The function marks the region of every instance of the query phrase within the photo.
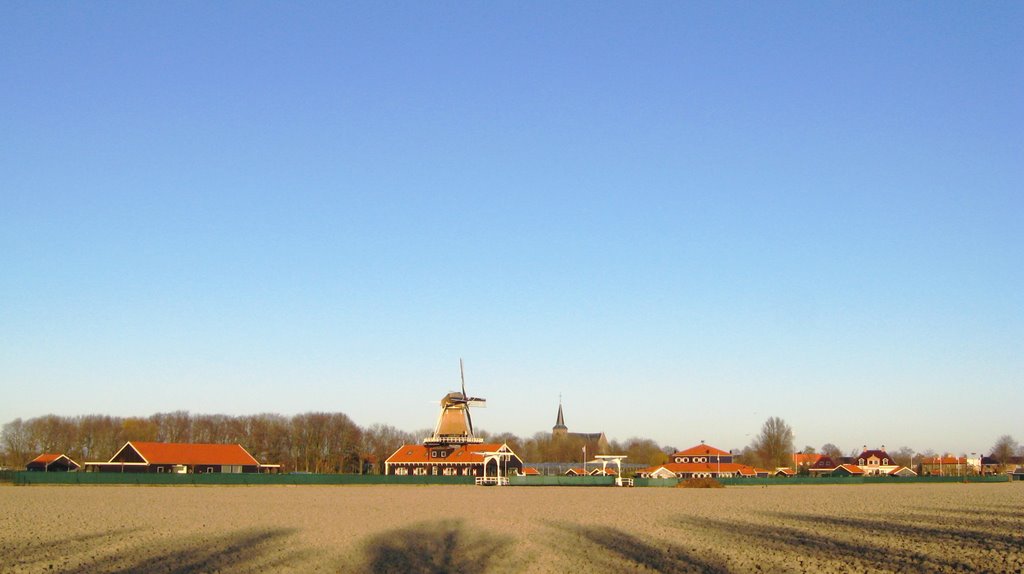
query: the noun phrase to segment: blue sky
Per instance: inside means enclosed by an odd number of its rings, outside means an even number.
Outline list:
[[[1024,403],[1024,193],[1024,7],[1018,3],[840,4],[811,2],[617,5],[610,3],[167,4],[141,3],[7,5],[0,21],[0,421],[51,413],[139,415],[181,409],[204,413],[343,411],[360,424],[386,423],[411,430],[433,425],[437,399],[458,385],[458,358],[465,358],[469,390],[490,400],[477,426],[525,435],[550,429],[561,393],[571,431],[605,430],[612,438],[646,436],[680,448],[704,440],[722,448],[743,447],[768,416],[782,416],[795,430],[798,445],[885,446],[970,452],[989,448],[1002,433],[1024,439],[1018,407]]]

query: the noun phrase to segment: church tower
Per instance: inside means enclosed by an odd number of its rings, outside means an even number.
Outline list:
[[[561,402],[560,400],[556,422],[552,429],[552,437],[565,437],[568,433],[568,429],[564,422],[563,410]]]

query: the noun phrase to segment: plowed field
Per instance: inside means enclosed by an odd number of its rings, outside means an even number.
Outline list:
[[[1024,483],[970,484],[734,487],[718,489],[425,486],[181,487],[99,486],[37,486],[0,488],[0,572],[80,571],[87,572],[591,572],[647,571],[660,572],[755,572],[761,570],[796,572],[1019,572],[1024,570]]]

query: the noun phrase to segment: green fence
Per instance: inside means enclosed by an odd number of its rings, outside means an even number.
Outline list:
[[[1009,478],[1005,475],[997,475],[995,476],[973,476],[965,477],[943,476],[911,477],[895,477],[885,476],[811,477],[804,476],[790,477],[750,478],[726,478],[718,479],[721,484],[728,486],[812,485],[859,484],[909,484],[932,483],[954,483],[967,482],[974,483],[1007,482]]]
[[[50,484],[108,485],[294,485],[361,485],[400,484],[411,485],[440,484],[459,485],[474,484],[474,477],[452,476],[411,476],[336,474],[238,474],[219,473],[187,474],[83,472],[16,472],[13,481],[17,485]]]
[[[516,476],[510,477],[509,485],[516,486],[610,486],[615,484],[615,478],[611,476]]]
[[[634,478],[634,486],[639,487],[675,487],[679,483],[679,479],[643,478]]]

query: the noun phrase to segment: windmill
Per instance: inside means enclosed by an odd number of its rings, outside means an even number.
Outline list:
[[[440,402],[441,410],[433,435],[424,439],[424,445],[481,443],[483,440],[474,436],[470,407],[486,407],[486,399],[469,396],[466,392],[464,372],[462,359],[460,359],[460,366],[461,392],[457,391],[450,392],[443,397]]]

